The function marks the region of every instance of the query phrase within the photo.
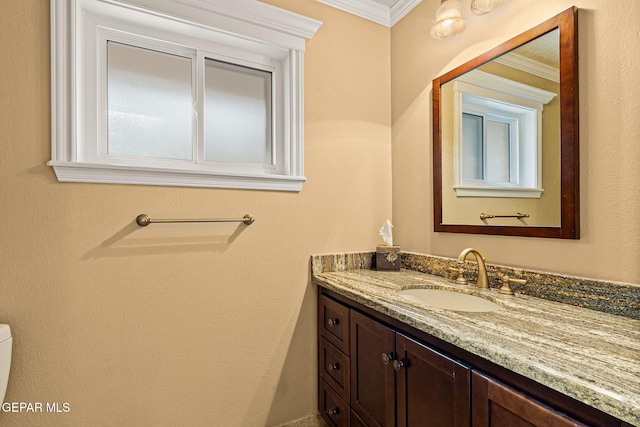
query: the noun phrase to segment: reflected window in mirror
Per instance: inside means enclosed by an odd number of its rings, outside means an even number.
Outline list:
[[[474,70],[443,86],[441,102],[446,105],[450,96],[454,107],[453,128],[443,129],[443,134],[453,131],[455,181],[454,186],[457,197],[493,197],[540,198],[542,193],[542,143],[544,106],[556,97],[556,93],[477,70]],[[512,76],[522,75],[522,70],[513,69]],[[550,121],[550,128],[556,126],[558,119]],[[550,113],[557,114],[557,108]],[[559,136],[554,136],[555,144]]]
[[[462,114],[462,136],[459,148],[461,152],[459,162],[461,169],[461,184],[465,186],[497,186],[508,183],[519,184],[515,177],[517,172],[513,170],[518,158],[518,119],[494,114],[484,109],[475,112],[473,108],[464,107]],[[461,186],[454,187],[460,191]],[[458,192],[459,196],[464,195]]]

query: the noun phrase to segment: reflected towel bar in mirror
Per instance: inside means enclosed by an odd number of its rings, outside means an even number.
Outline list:
[[[246,225],[252,224],[255,220],[253,216],[249,214],[244,215],[242,218],[217,218],[173,219],[154,219],[150,218],[148,214],[141,214],[136,217],[136,222],[139,226],[143,227],[148,225],[152,223],[180,223],[203,222],[242,222]]]
[[[480,216],[480,220],[484,220],[492,218],[515,218],[520,219],[529,217],[529,214],[518,213],[510,215],[496,215],[481,213]]]

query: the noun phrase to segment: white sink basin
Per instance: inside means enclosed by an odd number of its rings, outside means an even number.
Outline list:
[[[428,289],[421,288],[417,289],[408,289],[397,292],[399,296],[418,304],[436,308],[458,311],[471,312],[487,312],[499,310],[500,306],[487,299],[481,297],[459,292],[436,289]]]

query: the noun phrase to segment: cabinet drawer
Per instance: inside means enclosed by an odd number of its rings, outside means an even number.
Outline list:
[[[350,423],[350,409],[348,405],[327,383],[323,378],[320,378],[319,383],[319,397],[320,409],[323,419],[327,422],[329,426],[338,427],[349,427]]]
[[[321,334],[345,354],[349,355],[349,308],[322,295],[320,301],[318,313],[319,317],[318,320]]]
[[[349,401],[350,397],[349,393],[350,381],[350,367],[349,358],[323,337],[321,337],[320,359],[319,361],[321,374],[334,389],[345,401]]]

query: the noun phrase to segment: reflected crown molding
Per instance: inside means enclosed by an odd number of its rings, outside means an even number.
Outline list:
[[[558,69],[556,68],[512,52],[508,55],[504,55],[495,59],[495,61],[502,64],[546,79],[558,83],[560,82],[560,74]]]

